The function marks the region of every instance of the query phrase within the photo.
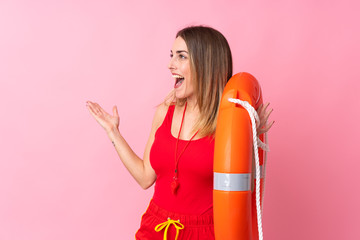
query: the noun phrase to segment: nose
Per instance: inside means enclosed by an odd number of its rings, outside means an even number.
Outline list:
[[[168,65],[168,69],[172,70],[176,69],[176,67],[175,62],[173,57],[171,57],[169,62]]]

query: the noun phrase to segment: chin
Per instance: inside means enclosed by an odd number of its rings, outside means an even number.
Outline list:
[[[178,92],[175,90],[175,97],[178,99],[182,99],[186,98],[186,94],[183,92],[182,91]]]
[[[193,96],[193,94],[191,93],[185,92],[187,91],[182,91],[176,92],[176,89],[175,91],[175,97],[178,99],[186,99]]]

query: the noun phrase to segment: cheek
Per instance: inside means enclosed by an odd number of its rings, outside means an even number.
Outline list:
[[[187,81],[189,85],[193,85],[192,75],[190,69],[188,69],[186,73],[187,79],[189,81]]]
[[[195,86],[194,87],[194,82],[191,77],[189,77],[189,81],[187,83],[187,88],[192,91],[194,90]]]
[[[189,84],[193,90],[194,87],[195,89],[195,82],[191,74],[189,74]]]

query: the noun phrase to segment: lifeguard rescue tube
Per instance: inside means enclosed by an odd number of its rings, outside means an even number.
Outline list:
[[[253,149],[253,136],[251,122],[248,112],[241,105],[228,101],[229,97],[249,102],[256,110],[262,102],[261,88],[257,80],[249,73],[242,72],[233,76],[228,82],[224,90],[220,105],[215,136],[214,165],[214,187],[213,194],[214,216],[215,240],[259,240],[257,217],[255,192],[256,180],[254,176]],[[259,162],[261,167],[264,163],[264,154],[263,150],[259,149]],[[262,178],[260,181],[260,193],[262,192],[263,184]],[[263,135],[259,138],[263,141]]]

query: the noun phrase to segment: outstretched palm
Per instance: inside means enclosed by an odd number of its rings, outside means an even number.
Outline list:
[[[86,105],[88,109],[91,114],[96,120],[107,132],[111,131],[111,129],[120,127],[119,126],[119,117],[118,113],[117,108],[115,105],[113,108],[113,115],[111,115],[104,110],[99,104],[88,101],[86,102],[87,104]]]

